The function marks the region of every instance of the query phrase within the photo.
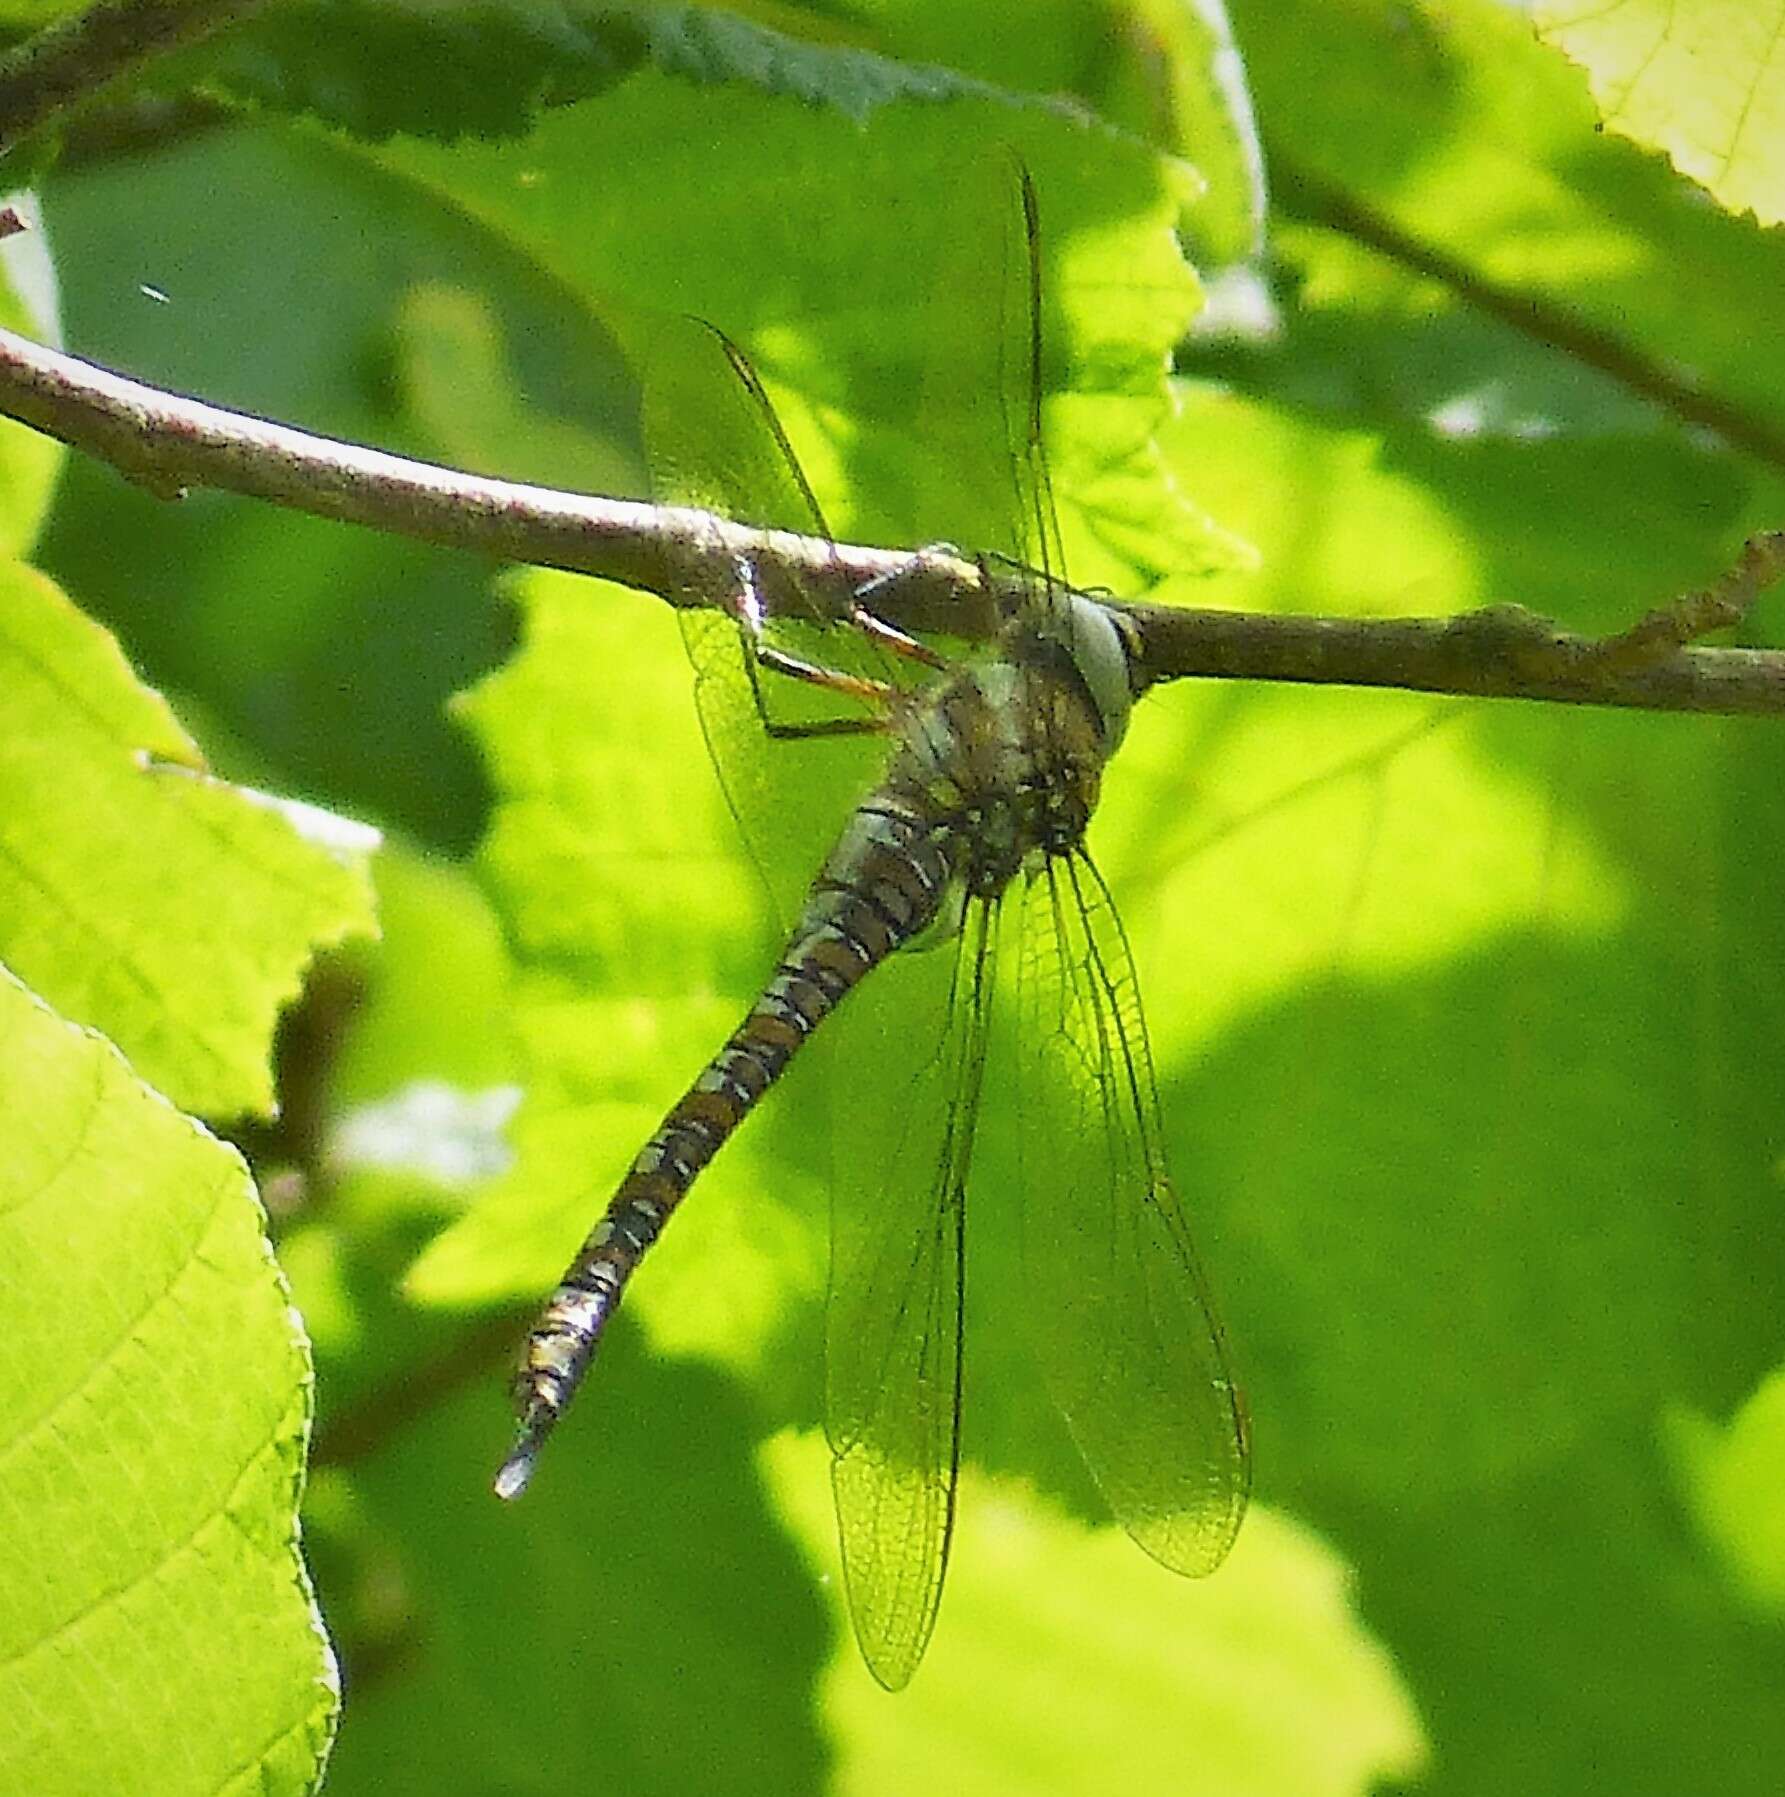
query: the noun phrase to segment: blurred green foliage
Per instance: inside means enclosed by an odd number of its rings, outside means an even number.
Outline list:
[[[1109,1525],[1027,1363],[1006,1189],[1022,1117],[989,1093],[976,1188],[963,1527],[935,1648],[908,1695],[886,1701],[856,1663],[841,1611],[817,1424],[826,1191],[859,1107],[901,1064],[899,967],[722,1156],[644,1274],[533,1494],[511,1513],[488,1498],[513,1341],[643,1137],[737,1017],[775,952],[768,902],[713,780],[666,607],[568,575],[523,574],[208,493],[171,507],[70,456],[40,532],[56,455],[13,430],[0,437],[6,550],[34,556],[0,583],[0,958],[63,1017],[109,1035],[135,1070],[14,988],[0,989],[0,1096],[14,1145],[0,1219],[24,1244],[0,1290],[0,1508],[15,1634],[0,1650],[1,1783],[35,1790],[116,1788],[111,1754],[155,1755],[167,1790],[304,1789],[319,1767],[330,1676],[295,1559],[292,1507],[309,1380],[240,1170],[137,1082],[220,1122],[280,1098],[280,1117],[242,1129],[318,1368],[305,1547],[346,1685],[329,1789],[1327,1792],[1771,1792],[1781,1756],[1781,1130],[1785,746],[1776,723],[1605,715],[1322,690],[1172,685],[1141,706],[1091,837],[1126,917],[1148,1004],[1173,1160],[1234,1340],[1256,1427],[1257,1503],[1229,1567],[1199,1587],[1158,1572]],[[1746,533],[1785,515],[1785,247],[1601,124],[1586,76],[1492,0],[1249,0],[1212,4],[633,8],[307,0],[165,63],[80,133],[42,194],[68,346],[145,379],[358,441],[590,492],[644,492],[635,357],[677,312],[710,317],[756,359],[839,532],[896,544],[1001,542],[1003,493],[971,452],[994,343],[971,171],[1015,147],[1035,172],[1045,227],[1047,436],[1072,571],[1121,594],[1268,610],[1390,616],[1520,600],[1583,630],[1612,629],[1726,566]],[[764,747],[778,885],[819,849],[863,763],[833,749]],[[1690,136],[1744,78],[1740,37],[1665,76]],[[199,749],[222,774],[384,825],[371,943],[362,838],[196,770]],[[1751,156],[1729,201],[1777,216],[1779,174]],[[278,1034],[272,1014],[312,956],[340,939]],[[1741,640],[1779,642],[1776,599]]]

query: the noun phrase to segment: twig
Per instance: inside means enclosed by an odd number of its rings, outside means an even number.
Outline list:
[[[1474,307],[1534,341],[1600,371],[1680,420],[1712,430],[1733,446],[1777,468],[1785,467],[1785,433],[1768,417],[1699,384],[1687,369],[1646,356],[1628,339],[1598,327],[1539,292],[1496,282],[1457,258],[1401,229],[1389,214],[1374,211],[1358,198],[1298,167],[1292,158],[1270,155],[1273,204],[1345,234],[1404,267],[1435,280]]]
[[[75,103],[86,101],[154,56],[195,41],[259,9],[265,0],[116,0],[68,18],[26,39],[0,60],[0,156]]]
[[[1602,639],[1574,633],[1519,605],[1497,605],[1452,617],[1364,620],[1226,613],[1143,606],[1129,608],[1144,635],[1144,663],[1154,679],[1201,676],[1390,687],[1474,697],[1515,698],[1636,709],[1766,716],[1785,716],[1785,651],[1688,647],[1697,637],[1741,622],[1762,590],[1785,573],[1785,531],[1749,538],[1735,566],[1711,587],[1651,612],[1627,630]]]
[[[154,389],[0,330],[0,411],[87,452],[166,498],[196,486],[239,492],[321,516],[512,561],[600,576],[659,594],[676,606],[709,604],[735,588],[740,564],[748,566],[771,612],[796,591],[842,615],[859,587],[878,581],[874,608],[904,628],[983,639],[1021,581],[935,550],[916,555],[749,527],[697,510],[608,499],[484,478],[309,434]],[[1580,636],[1513,604],[1449,618],[1369,619],[1267,615],[1142,605],[1123,608],[1138,629],[1147,678],[1209,677],[1390,687],[1440,693],[1675,711],[1785,716],[1785,651],[1686,647],[1699,634],[1737,621],[1765,585],[1785,570],[1785,533],[1756,537],[1725,579],[1607,640]]]
[[[1618,668],[1647,666],[1715,630],[1734,627],[1744,621],[1760,595],[1785,571],[1785,532],[1771,531],[1758,534],[1747,541],[1735,565],[1715,584],[1650,612],[1625,631],[1601,643],[1597,650],[1607,664]]]

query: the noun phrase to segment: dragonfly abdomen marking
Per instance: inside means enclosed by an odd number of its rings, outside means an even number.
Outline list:
[[[497,1494],[512,1498],[524,1490],[540,1447],[580,1384],[628,1280],[702,1170],[782,1073],[793,1055],[866,973],[927,926],[937,913],[952,876],[946,831],[925,820],[921,807],[884,791],[863,803],[815,883],[775,972],[742,1022],[642,1148],[609,1205],[559,1284],[527,1342],[515,1386],[519,1423],[517,1444],[496,1479]]]

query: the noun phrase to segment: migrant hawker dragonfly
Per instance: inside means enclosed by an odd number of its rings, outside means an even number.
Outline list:
[[[896,950],[918,946],[946,967],[935,1015],[910,1020],[911,1067],[884,1093],[887,1150],[862,1191],[834,1204],[825,1409],[848,1600],[864,1659],[883,1686],[903,1687],[920,1661],[936,1619],[951,1537],[961,1445],[963,1271],[969,1182],[997,962],[1014,958],[1025,1283],[1039,1369],[1111,1511],[1148,1554],[1181,1573],[1206,1574],[1224,1558],[1241,1520],[1250,1482],[1246,1417],[1164,1154],[1155,1083],[1129,948],[1084,838],[1105,763],[1121,741],[1140,682],[1132,633],[1118,610],[1067,588],[1042,449],[1040,260],[1035,185],[1013,166],[1003,200],[1003,251],[987,249],[1000,311],[986,450],[1008,476],[1012,523],[996,551],[1027,577],[1006,583],[1022,595],[983,652],[953,663],[876,621],[866,592],[848,615],[796,619],[801,654],[776,646],[757,604],[755,571],[742,566],[723,607],[690,614],[700,708],[730,792],[760,779],[774,687],[793,682],[857,704],[859,714],[778,727],[775,734],[877,733],[891,744],[883,769],[800,900],[778,964],[744,1018],[641,1150],[532,1331],[517,1381],[518,1435],[496,1490],[515,1497],[584,1375],[627,1282],[698,1176],[813,1033]],[[744,356],[716,333],[730,392],[692,417],[684,394],[647,392],[647,429],[661,497],[830,536],[770,401]],[[727,405],[754,446],[718,477],[689,471]],[[750,721],[756,744],[736,756],[740,719]]]

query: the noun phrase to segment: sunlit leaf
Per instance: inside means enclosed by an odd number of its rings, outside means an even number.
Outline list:
[[[269,1065],[272,1025],[318,947],[371,927],[371,897],[364,864],[375,833],[310,808],[294,807],[213,779],[160,695],[137,683],[114,638],[81,615],[43,576],[16,566],[0,573],[0,947],[15,970],[69,1015],[107,1031],[144,1077],[192,1110],[221,1115],[269,1109],[273,1098]]]
[[[894,1705],[860,1673],[846,1636],[838,1641],[822,1697],[838,1748],[837,1790],[860,1793],[907,1790],[945,1763],[962,1793],[1008,1791],[1012,1779],[1061,1791],[1135,1790],[1336,1797],[1419,1774],[1428,1754],[1419,1715],[1389,1655],[1363,1623],[1348,1571],[1329,1547],[1283,1518],[1255,1509],[1230,1560],[1214,1578],[1192,1584],[1157,1568],[1115,1528],[1090,1529],[1060,1516],[1017,1482],[968,1477],[941,1625],[919,1674]],[[784,1434],[764,1448],[763,1467],[810,1560],[829,1570],[837,1562],[822,1441]]]
[[[0,1373],[0,1680],[0,1784],[45,1796],[152,1787],[167,1794],[310,1790],[333,1727],[335,1669],[298,1552],[296,1514],[310,1415],[309,1352],[263,1234],[264,1220],[241,1160],[137,1081],[109,1044],[58,1019],[8,975],[0,974],[0,1102],[8,1151],[0,1163],[0,1311],[5,1316]]]
[[[1778,0],[1613,0],[1612,4],[1574,0],[1537,0],[1532,16],[1541,35],[1586,69],[1598,105],[1613,130],[1667,154],[1679,170],[1704,184],[1728,209],[1752,211],[1762,225],[1785,220],[1785,63],[1779,52],[1785,36],[1785,5]]]
[[[1689,720],[1467,705],[1388,694],[1178,688],[1142,706],[1094,831],[1126,911],[1164,1062],[1168,1130],[1252,1400],[1263,1489],[1333,1518],[1427,1707],[1448,1790],[1573,1789],[1585,1780],[1659,1792],[1707,1779],[1751,1788],[1778,1735],[1761,1690],[1777,1665],[1778,1641],[1719,1589],[1653,1439],[1657,1411],[1726,1409],[1775,1358],[1783,1240],[1764,1070],[1779,1056],[1777,913],[1762,896],[1776,873],[1778,751],[1769,733]],[[1192,389],[1170,441],[1211,505],[1264,548],[1258,574],[1177,584],[1173,596],[1272,610],[1396,616],[1516,599],[1584,630],[1613,629],[1718,567],[1746,519],[1777,514],[1781,485],[1764,463],[1682,429],[1630,381],[1634,361],[1590,361],[1478,303],[1479,263],[1435,267],[1374,234],[1384,205],[1431,243],[1471,207],[1470,255],[1499,244],[1505,182],[1487,179],[1478,136],[1407,138],[1400,110],[1345,138],[1298,141],[1366,203],[1355,216],[1330,200],[1285,238],[1290,281],[1274,338],[1196,357],[1221,382]],[[1468,59],[1501,34],[1463,9],[1450,36],[1365,39],[1414,97],[1442,76],[1455,103],[1502,91],[1521,64]],[[1604,230],[1574,191],[1525,187],[1526,274],[1554,270]],[[1612,1604],[1626,1623],[1613,1700],[1638,1728],[1606,1726],[1594,1693],[1607,1669],[1589,1618]],[[1627,153],[1584,135],[1570,171],[1585,192]],[[1737,284],[1758,276],[1772,250],[1729,233],[1719,252]],[[1247,19],[1286,73],[1290,48],[1260,12]],[[1622,315],[1632,336],[1660,328],[1657,298]],[[1417,201],[1441,170],[1454,185],[1447,209]],[[1335,36],[1320,48],[1371,65],[1363,41]],[[1777,615],[1764,605],[1749,629],[1776,641]]]

